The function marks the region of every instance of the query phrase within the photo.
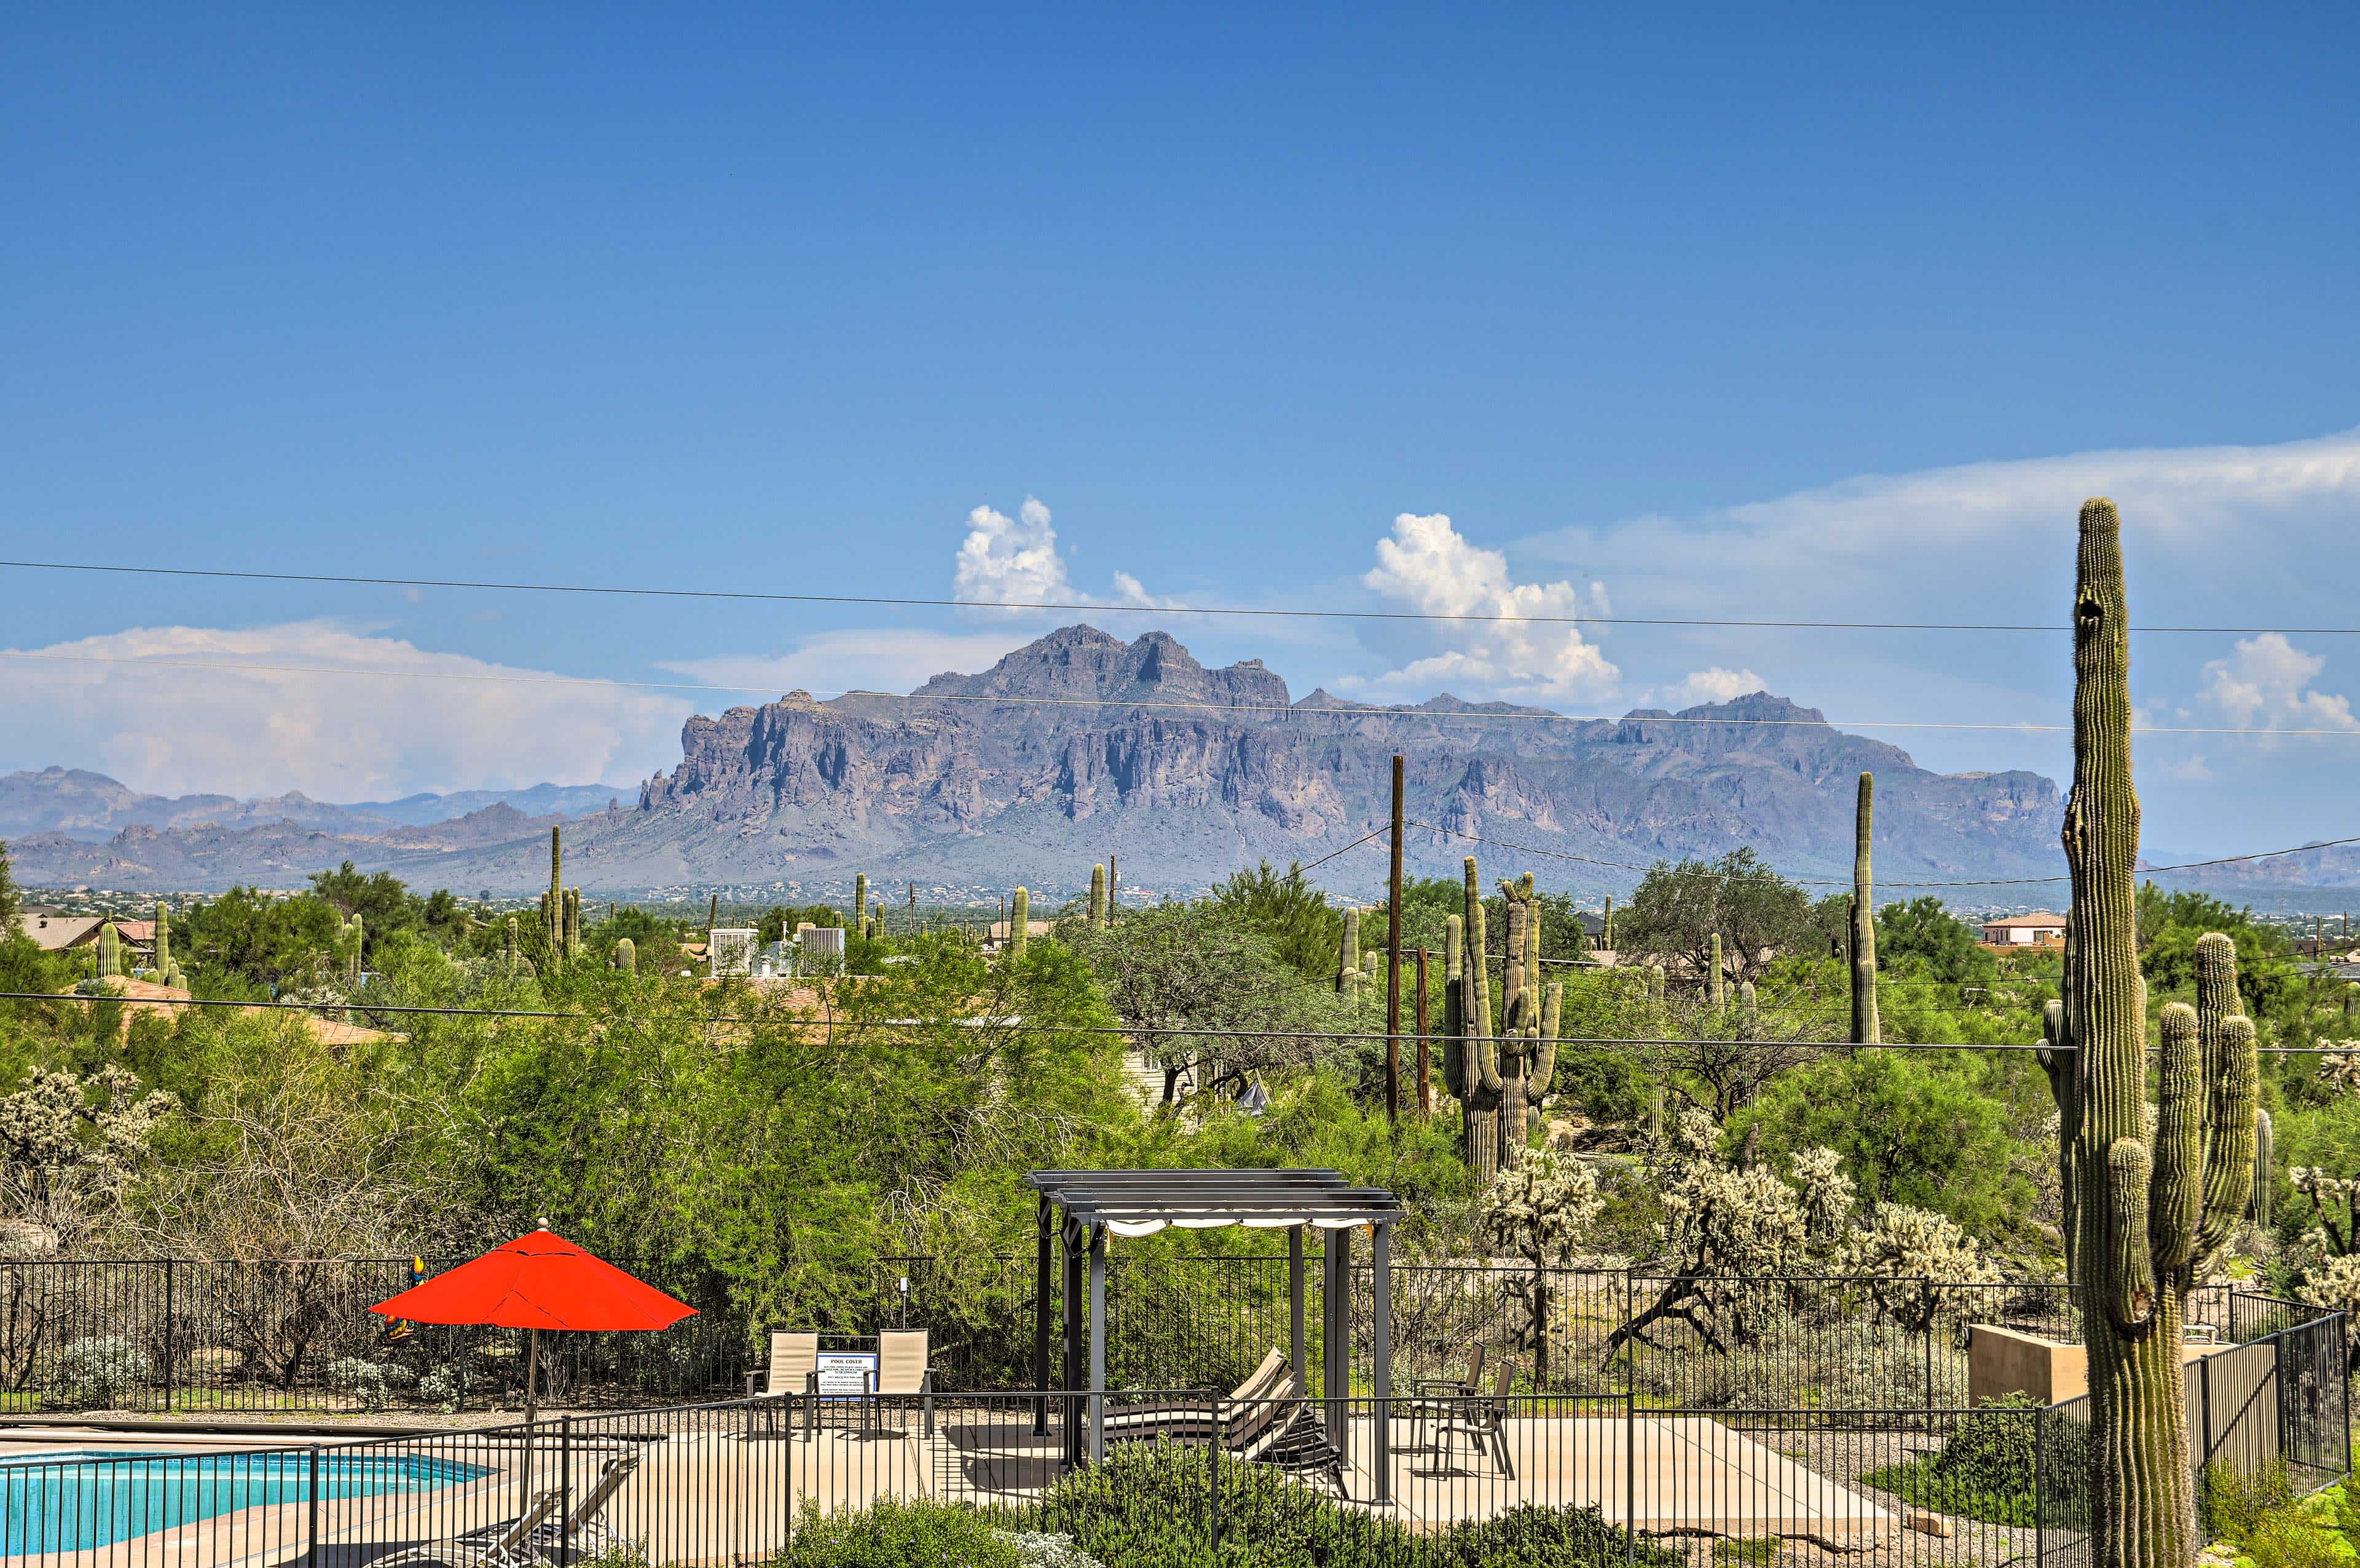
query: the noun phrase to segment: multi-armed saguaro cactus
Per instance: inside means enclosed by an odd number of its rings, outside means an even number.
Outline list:
[[[155,907],[154,924],[154,966],[159,977],[169,984],[169,977],[173,968],[170,943],[169,910],[166,903],[159,899]]]
[[[120,974],[122,967],[122,944],[117,928],[111,920],[101,924],[96,942],[97,975],[102,977],[112,977]]]
[[[1516,1169],[1529,1136],[1531,1114],[1554,1071],[1554,1034],[1544,1048],[1543,988],[1539,982],[1539,909],[1530,872],[1514,882],[1500,883],[1507,921],[1503,948],[1502,1016],[1495,1055],[1501,1091],[1498,1163],[1502,1170]]]
[[[1029,892],[1026,887],[1019,887],[1012,891],[1011,910],[1007,951],[1012,959],[1022,959],[1025,953],[1029,930]]]
[[[1102,862],[1092,866],[1087,911],[1087,923],[1094,928],[1103,926],[1106,920],[1107,895],[1106,866]]]
[[[1479,1183],[1486,1183],[1498,1170],[1502,1083],[1493,1043],[1487,963],[1487,914],[1481,893],[1477,858],[1465,856],[1463,867],[1464,916],[1457,944],[1459,975],[1450,988],[1456,999],[1456,1033],[1463,1037],[1459,1041],[1463,1136],[1467,1160]]]
[[[1852,1042],[1874,1045],[1882,1040],[1876,990],[1875,945],[1872,882],[1873,774],[1865,771],[1860,775],[1857,798],[1854,886],[1850,918],[1852,946]]]
[[[2160,1096],[2151,1134],[2147,1125],[2145,986],[2136,953],[2134,879],[2140,814],[2132,777],[2126,602],[2118,517],[2111,502],[2096,498],[2082,506],[2074,609],[2074,773],[2061,834],[2072,886],[2062,1001],[2049,1004],[2041,1057],[2059,1106],[2068,1271],[2083,1317],[2091,1403],[2091,1561],[2106,1568],[2186,1568],[2198,1542],[2181,1363],[2185,1294],[2244,1215],[2255,1174],[2256,1056],[2252,1022],[2238,1014],[2234,943],[2216,932],[2199,939],[2197,1007],[2170,1004],[2160,1014]]]
[[[625,936],[617,942],[614,952],[614,964],[617,969],[626,974],[636,975],[636,945],[632,939]]]

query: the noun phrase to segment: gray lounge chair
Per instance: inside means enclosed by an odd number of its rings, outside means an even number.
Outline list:
[[[562,1552],[576,1563],[612,1552],[627,1543],[602,1517],[606,1508],[640,1465],[640,1454],[631,1451],[608,1459],[593,1483],[563,1522],[552,1519],[536,1528],[528,1538],[534,1557],[545,1563],[555,1563]]]

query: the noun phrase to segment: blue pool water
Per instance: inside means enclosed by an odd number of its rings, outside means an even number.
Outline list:
[[[246,1508],[309,1501],[312,1458],[308,1453],[180,1454],[78,1452],[0,1458],[0,1557],[90,1549]],[[433,1490],[489,1474],[486,1466],[425,1455],[327,1453],[318,1456],[321,1498],[350,1498]]]

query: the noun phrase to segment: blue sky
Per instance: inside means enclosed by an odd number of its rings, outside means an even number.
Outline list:
[[[2342,7],[2127,11],[1694,8],[1673,17],[1543,9],[1185,7],[650,12],[601,7],[49,11],[1,23],[0,506],[14,557],[945,596],[978,530],[969,587],[1054,583],[1074,597],[1304,607],[1535,604],[1643,615],[2017,621],[2062,619],[2075,504],[2099,487],[2125,502],[2140,618],[2256,627],[2356,626],[2350,546],[2360,499],[2360,205],[2352,201],[2360,15]],[[8,648],[634,681],[900,687],[1076,617],[684,604],[9,574]],[[8,659],[0,679],[0,768],[78,763],[158,789],[302,788],[327,796],[641,774],[670,762],[689,695],[622,688],[193,672]],[[2049,637],[1605,630],[1585,639],[1107,615],[1111,631],[1166,625],[1210,661],[1261,655],[1303,692],[1512,694],[1593,713],[1762,684],[1842,719],[1973,724],[2060,716],[2065,651]],[[2141,754],[2151,847],[2212,853],[2351,833],[2360,637],[2143,638],[2138,692],[2159,724],[2334,729],[2330,737],[2155,737]],[[1943,768],[2063,766],[2053,735],[1875,730]]]

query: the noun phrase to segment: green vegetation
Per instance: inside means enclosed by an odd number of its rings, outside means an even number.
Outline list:
[[[2038,1499],[2034,1492],[2038,1407],[2024,1396],[2009,1396],[1963,1418],[1939,1454],[1867,1472],[1861,1478],[1865,1485],[1890,1492],[1907,1505],[1954,1517],[2013,1526],[2029,1526],[2038,1521]]]

